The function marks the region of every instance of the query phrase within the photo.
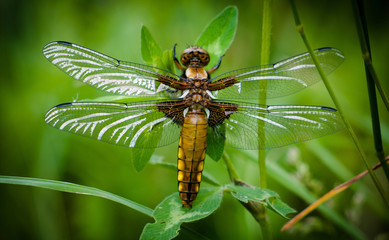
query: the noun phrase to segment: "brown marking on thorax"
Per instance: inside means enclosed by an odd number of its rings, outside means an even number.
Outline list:
[[[208,80],[208,74],[206,70],[202,67],[198,68],[188,67],[185,72],[185,74],[188,80],[195,80],[193,79],[200,80]]]

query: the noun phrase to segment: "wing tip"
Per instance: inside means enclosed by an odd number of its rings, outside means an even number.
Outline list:
[[[321,109],[324,110],[329,111],[336,112],[338,111],[334,108],[323,106],[322,105]]]
[[[69,46],[73,46],[73,44],[69,42],[63,41],[55,41],[51,42],[47,44],[43,47],[43,51],[44,50],[50,46],[53,45],[57,44]]]
[[[67,102],[69,103],[62,103],[55,106],[55,108],[69,107],[74,105],[73,104],[72,102]]]
[[[73,44],[69,42],[63,41],[57,41],[52,43],[55,43],[69,46],[73,46]]]
[[[336,48],[330,47],[322,47],[315,50],[318,52],[331,51],[332,51],[336,53],[336,55],[337,55],[342,58],[344,58],[344,55],[342,51]]]
[[[317,49],[318,52],[332,50],[336,48],[328,47],[322,47]]]

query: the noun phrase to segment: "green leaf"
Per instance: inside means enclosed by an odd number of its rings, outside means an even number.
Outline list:
[[[175,164],[168,162],[163,161],[164,157],[162,156],[157,155],[153,155],[150,160],[150,163],[155,165],[159,165],[172,170],[175,171],[177,171],[177,164]],[[216,186],[220,186],[221,184],[217,181],[215,177],[205,170],[204,170],[202,174],[202,182],[206,182],[212,185]]]
[[[220,205],[223,194],[223,188],[206,188],[201,190],[191,209],[182,207],[182,203],[177,192],[164,199],[155,209],[153,215],[156,223],[146,225],[142,232],[141,239],[150,239],[157,240],[162,239],[171,239],[177,236],[182,223],[195,221],[206,217],[213,213]]]
[[[155,150],[155,148],[129,148],[130,152],[130,158],[132,159],[134,167],[135,167],[136,171],[141,172],[139,171],[143,170],[146,165],[149,161],[153,154]],[[156,140],[154,139],[150,139],[146,142],[156,142]]]
[[[160,61],[157,66],[162,69],[167,70],[173,73],[176,73],[176,70],[173,59],[173,50],[165,50],[163,53],[161,58]]]
[[[138,172],[142,170],[146,165],[149,161],[152,156],[159,141],[162,136],[162,132],[160,132],[154,131],[153,137],[148,138],[143,140],[143,144],[151,147],[149,148],[130,148],[130,155],[133,162],[133,164],[135,168]]]
[[[27,186],[31,186],[43,188],[65,192],[71,193],[91,195],[107,199],[124,205],[142,213],[148,216],[152,216],[152,209],[130,200],[114,194],[95,188],[76,184],[72,183],[52,180],[33,178],[22,177],[8,176],[0,176],[0,183],[22,185]]]
[[[231,194],[240,201],[247,203],[249,200],[258,202],[262,202],[265,206],[266,204],[266,199],[272,197],[278,197],[278,194],[270,194],[265,189],[257,188],[259,187],[252,188],[240,186],[232,185],[228,184],[226,188],[232,190]]]
[[[224,150],[225,137],[225,125],[219,125],[214,128],[208,127],[207,145],[206,154],[211,157],[214,161],[216,161],[220,160]]]
[[[246,187],[233,185],[229,184],[225,188],[232,190],[231,194],[240,201],[247,203],[248,201],[252,201],[257,202],[261,204],[285,218],[287,218],[286,214],[292,213],[297,211],[291,208],[285,203],[280,200],[279,195],[275,192],[270,190],[252,186],[253,187]]]
[[[231,44],[234,38],[236,32],[238,19],[238,9],[234,6],[229,6],[223,10],[220,14],[213,19],[211,23],[207,25],[196,42],[196,46],[200,46],[208,51],[211,55],[211,59],[210,66],[216,65],[220,57],[224,54]]]
[[[146,26],[142,25],[141,32],[141,51],[143,60],[147,63],[153,65],[158,61],[162,54],[162,50],[161,49],[155,40]]]
[[[281,199],[277,198],[270,198],[272,199],[267,199],[268,207],[277,213],[285,218],[288,218],[287,215],[296,212],[296,210],[292,208],[282,201]]]
[[[162,52],[162,51],[158,44],[152,36],[150,32],[146,26],[142,26],[141,33],[141,47],[142,57],[144,61],[148,64],[155,66],[161,69],[167,70],[173,73],[176,73],[173,60],[173,53],[172,55],[173,50],[166,50]]]

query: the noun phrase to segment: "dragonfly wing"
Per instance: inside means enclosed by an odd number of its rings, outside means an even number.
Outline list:
[[[221,89],[223,84],[232,86],[213,92],[215,97],[221,99],[246,99],[271,98],[285,96],[301,90],[321,80],[321,78],[309,53],[308,52],[284,60],[271,65],[258,66],[236,70],[215,77],[210,85],[215,89]],[[339,66],[344,61],[344,56],[340,50],[333,48],[322,48],[313,50],[325,74],[329,74]]]
[[[105,92],[130,96],[149,95],[161,94],[166,93],[168,86],[159,83],[172,81],[177,83],[181,82],[179,77],[167,71],[145,65],[122,61],[116,59],[100,53],[78,45],[60,41],[47,44],[43,49],[43,53],[47,59],[67,74],[75,79],[83,82]]]
[[[178,140],[181,127],[175,123],[173,119],[168,117],[162,112],[158,110],[158,101],[147,101],[145,102],[138,102],[129,104],[121,103],[96,103],[74,102],[61,104],[49,110],[45,117],[46,123],[58,129],[121,146],[143,148],[152,148],[167,145]]]
[[[248,104],[242,105],[238,103],[223,103],[219,102],[218,105],[222,108],[227,109],[223,123],[219,120],[219,124],[225,124],[225,132],[226,146],[244,149],[262,149],[279,147],[316,138],[320,137],[342,130],[344,126],[338,112],[333,108],[317,106],[295,106],[291,105],[279,106],[263,106],[252,104]],[[218,125],[214,126],[217,131]]]

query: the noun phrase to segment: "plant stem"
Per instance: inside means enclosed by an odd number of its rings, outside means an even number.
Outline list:
[[[389,202],[384,194],[383,188],[381,184],[378,180],[370,165],[368,163],[367,158],[353,130],[351,126],[345,118],[343,112],[337,99],[331,87],[328,82],[327,78],[324,73],[319,62],[318,61],[309,43],[304,31],[304,28],[299,18],[295,4],[294,0],[290,0],[292,11],[295,19],[296,29],[300,34],[304,42],[321,77],[325,86],[341,117],[343,122],[360,154],[361,158],[373,181],[376,187],[387,206],[389,206]]]
[[[252,201],[248,201],[247,203],[243,202],[240,202],[250,213],[255,219],[259,224],[261,226],[262,234],[263,239],[266,240],[272,239],[272,235],[269,222],[268,217],[265,206],[262,205],[257,202]],[[242,181],[236,179],[234,182],[235,185],[251,188],[252,186]]]
[[[271,234],[270,227],[267,214],[266,212],[266,208],[262,205],[256,202],[250,201],[246,202],[248,203],[242,202],[240,202],[250,213],[259,224],[261,227],[263,239],[266,240],[272,239]],[[238,175],[233,165],[229,156],[225,151],[222,156],[223,159],[227,167],[230,179],[235,185],[243,186],[247,187],[251,187],[251,186],[244,182],[240,180]]]
[[[229,175],[231,181],[234,182],[239,179],[239,177],[234,167],[228,154],[224,151],[222,157],[226,165]]]
[[[270,4],[271,0],[263,0],[263,7],[262,30],[261,41],[260,64],[264,65],[269,63],[270,54],[271,34],[271,6]],[[260,188],[267,188],[266,171],[266,166],[265,162],[266,158],[266,154],[265,150],[260,149],[263,147],[259,146],[258,157],[258,161],[260,177]],[[264,135],[263,127],[264,125],[263,121],[258,121],[258,136]],[[258,103],[265,105],[266,103],[266,95],[261,95],[258,100]],[[260,87],[266,87],[266,84]],[[266,94],[266,90],[265,93]]]
[[[368,34],[366,20],[363,10],[363,6],[361,1],[352,0],[353,10],[356,25],[361,48],[362,52],[362,57],[365,63],[365,68],[367,68],[367,71],[374,82],[387,109],[389,112],[389,102],[388,97],[385,92],[377,76],[372,63],[370,47]]]
[[[376,93],[375,86],[374,82],[381,93],[381,97],[384,102],[386,107],[389,111],[388,101],[385,93],[382,89],[380,82],[377,77],[374,70],[372,63],[370,46],[368,33],[366,19],[363,9],[363,3],[359,0],[353,0],[352,3],[354,16],[358,34],[362,52],[362,56],[364,60],[369,99],[372,122],[372,126],[376,153],[379,160],[380,161],[385,174],[389,182],[389,171],[388,164],[385,160],[385,154],[383,149],[381,133]]]
[[[264,65],[269,63],[270,54],[271,34],[271,0],[263,0],[262,19],[261,45],[260,60],[260,64]],[[258,206],[258,214],[255,216],[261,227],[263,239],[272,239],[272,235],[269,221],[266,208],[262,206]],[[260,188],[267,188],[266,163],[266,153],[262,146],[259,146],[258,155],[258,163],[260,178]],[[265,138],[263,129],[265,123],[259,120],[258,121],[258,136],[264,139]],[[266,95],[259,96],[258,103],[261,104],[266,105]],[[266,85],[261,86],[266,88]]]

